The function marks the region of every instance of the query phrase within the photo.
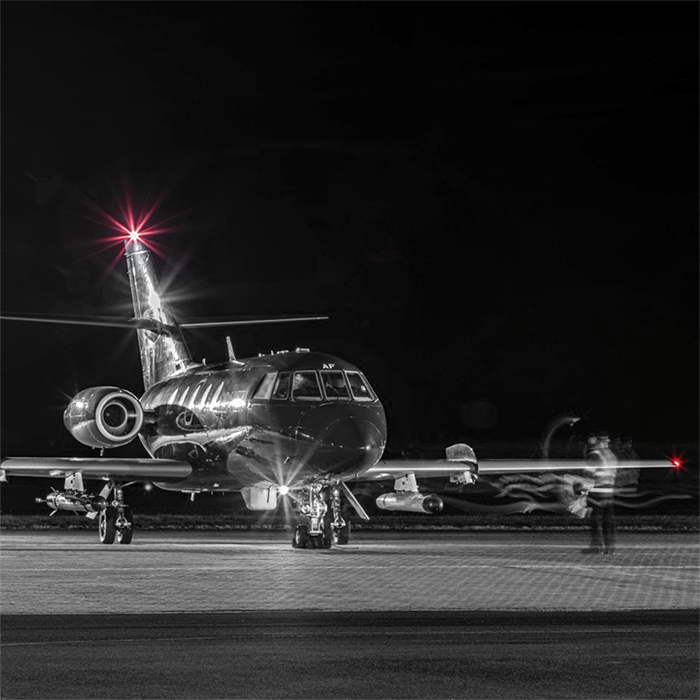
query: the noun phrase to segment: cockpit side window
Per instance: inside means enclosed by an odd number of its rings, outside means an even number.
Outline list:
[[[289,396],[290,376],[290,372],[281,372],[278,376],[271,399],[287,399]]]
[[[261,378],[253,395],[252,399],[263,400],[269,400],[271,396],[277,375],[277,373],[267,373]]]
[[[292,398],[296,400],[321,400],[321,393],[316,372],[312,371],[294,372],[294,380],[292,392]]]
[[[373,396],[369,386],[360,373],[355,371],[348,371],[346,373],[354,399],[358,401],[373,401]]]
[[[325,394],[328,400],[350,400],[350,395],[348,386],[342,371],[321,371],[321,378]]]

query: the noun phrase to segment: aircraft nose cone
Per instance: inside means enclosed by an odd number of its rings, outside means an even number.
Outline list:
[[[303,441],[309,446],[303,456],[304,464],[320,473],[331,473],[336,474],[360,472],[376,463],[380,459],[386,440],[386,428],[383,410],[380,405],[368,407],[353,405],[322,405],[305,413],[302,424],[298,427],[298,434]]]
[[[344,417],[338,419],[329,425],[323,432],[321,439],[325,445],[346,449],[353,449],[370,451],[378,447],[381,442],[380,432],[374,424],[362,418]]]

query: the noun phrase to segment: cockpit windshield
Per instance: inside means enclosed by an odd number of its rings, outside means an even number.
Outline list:
[[[347,376],[354,399],[358,401],[372,401],[373,399],[372,393],[368,385],[360,373],[356,371],[347,371]]]
[[[350,393],[343,371],[321,371],[321,379],[326,396],[328,400],[350,400]]]
[[[292,393],[292,398],[296,400],[319,400],[322,398],[317,376],[315,371],[302,371],[300,372],[295,372]]]
[[[253,392],[252,399],[260,401],[282,401],[286,400],[303,401],[321,401],[325,399],[329,401],[349,401],[368,402],[376,399],[367,381],[359,371],[325,370],[306,370],[293,372],[268,373],[262,376]]]
[[[276,373],[268,373],[263,376],[259,382],[257,387],[253,395],[253,399],[267,400],[271,397],[273,388],[275,383]]]
[[[289,395],[290,379],[290,372],[281,372],[278,376],[272,396],[272,399],[287,399]]]

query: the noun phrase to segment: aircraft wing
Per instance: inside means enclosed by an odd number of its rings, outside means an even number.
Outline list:
[[[474,470],[476,462],[471,464],[444,460],[421,460],[401,459],[399,460],[381,460],[368,470],[353,476],[350,480],[366,481],[390,479],[396,479],[413,472],[417,478],[446,477]]]
[[[591,470],[591,465],[584,460],[569,460],[563,459],[537,460],[533,459],[525,460],[507,459],[503,460],[479,460],[478,467],[480,474],[498,474],[540,472],[567,472],[585,469]],[[663,468],[667,469],[673,467],[669,459],[655,460],[620,461],[615,464],[615,469]]]
[[[501,460],[467,460],[462,461],[436,460],[382,460],[365,472],[354,476],[353,480],[369,480],[396,479],[411,472],[418,478],[443,477],[457,476],[469,472],[475,475],[488,475],[554,472],[568,472],[591,469],[591,465],[584,460],[505,459]],[[639,460],[631,462],[620,462],[615,466],[619,469],[662,468],[668,469],[673,466],[670,460]]]
[[[348,481],[394,480],[394,492],[382,495],[377,500],[377,506],[384,510],[436,513],[443,509],[443,501],[435,494],[427,495],[421,494],[416,479],[436,477],[449,477],[450,483],[463,485],[474,484],[479,476],[490,475],[561,472],[564,480],[588,478],[592,482],[590,475],[591,465],[584,460],[546,459],[510,459],[477,461],[473,450],[468,445],[458,444],[446,449],[447,460],[382,460],[365,472],[353,475]],[[670,460],[634,460],[617,464],[617,469],[668,468],[674,466]],[[348,499],[362,519],[366,520],[370,518],[344,482],[342,486]],[[571,485],[571,502],[565,504],[573,512],[579,514],[575,509],[577,495]],[[588,475],[575,474],[589,469]]]
[[[178,482],[191,475],[192,469],[188,463],[174,460],[159,459],[117,458],[44,458],[16,457],[4,459],[0,464],[0,480],[6,481],[7,476],[38,477],[45,478],[62,478],[80,472],[84,478],[108,481],[143,480],[163,482]]]

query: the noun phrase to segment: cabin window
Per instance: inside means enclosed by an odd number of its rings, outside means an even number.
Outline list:
[[[272,395],[273,388],[275,383],[275,378],[277,377],[277,373],[267,373],[261,378],[253,395],[253,399],[264,400],[269,400]]]
[[[342,371],[321,371],[321,379],[325,394],[328,400],[350,400],[350,392],[344,375]]]
[[[293,399],[298,400],[319,400],[322,398],[317,376],[314,371],[304,371],[302,372],[295,372],[292,395]]]
[[[289,396],[290,376],[290,372],[281,372],[278,376],[272,396],[272,399],[287,399]]]
[[[370,388],[362,376],[359,372],[349,372],[346,373],[349,382],[353,397],[358,401],[372,401],[373,397]]]

